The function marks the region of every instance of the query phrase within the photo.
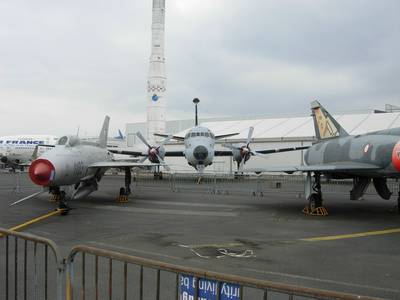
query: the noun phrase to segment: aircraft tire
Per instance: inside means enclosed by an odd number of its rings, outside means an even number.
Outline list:
[[[125,195],[126,195],[126,191],[124,187],[121,187],[119,193],[120,196]]]
[[[322,207],[322,199],[319,194],[315,193],[312,193],[309,198],[309,206],[312,212],[315,208]]]

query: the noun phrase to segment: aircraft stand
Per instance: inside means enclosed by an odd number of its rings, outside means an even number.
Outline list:
[[[312,180],[311,172],[307,172],[306,182],[305,187],[305,191],[306,199],[310,202],[303,208],[303,213],[307,215],[324,216],[328,216],[328,211],[323,205],[323,201],[321,187],[321,183],[320,179],[321,175],[318,171],[314,173],[314,183]]]

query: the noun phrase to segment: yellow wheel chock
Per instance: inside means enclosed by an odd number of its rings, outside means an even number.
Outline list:
[[[117,203],[128,203],[129,201],[128,196],[126,195],[119,195],[117,198]]]
[[[56,194],[52,194],[50,198],[50,202],[52,202],[56,203],[60,201],[61,197],[61,196]]]
[[[328,212],[326,208],[324,207],[319,207],[312,209],[308,206],[305,206],[303,210],[303,212],[305,215],[320,216],[328,216]]]

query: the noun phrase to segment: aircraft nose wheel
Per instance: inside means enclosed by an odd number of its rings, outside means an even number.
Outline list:
[[[58,210],[62,210],[61,215],[67,215],[71,209],[67,204],[67,202],[65,200],[65,192],[63,191],[62,190],[58,196],[59,196]]]

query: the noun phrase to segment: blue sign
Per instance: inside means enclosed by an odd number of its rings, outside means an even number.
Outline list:
[[[152,99],[153,101],[157,101],[159,97],[155,94],[153,94]]]
[[[199,279],[198,290],[198,300],[217,300],[217,288],[219,288],[220,300],[240,300],[240,286],[238,285],[227,283],[214,281],[214,280]],[[180,300],[193,300],[195,295],[196,283],[196,279],[192,276],[180,275],[180,279],[179,288]]]

